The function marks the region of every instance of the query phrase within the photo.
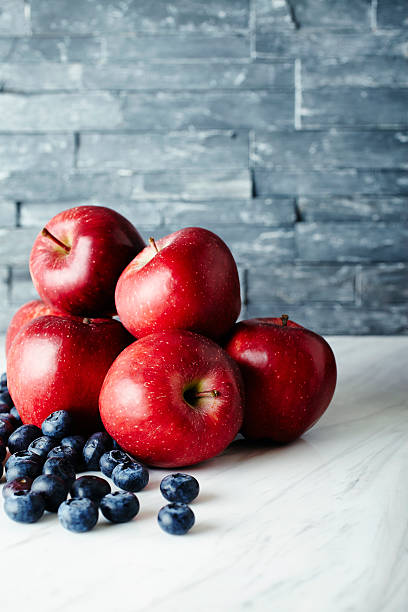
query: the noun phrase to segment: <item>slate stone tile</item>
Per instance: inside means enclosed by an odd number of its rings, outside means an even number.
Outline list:
[[[132,35],[117,35],[107,34],[104,38],[104,50],[107,61],[132,61],[137,60],[152,61],[157,60],[161,61],[192,60],[201,59],[205,61],[217,58],[250,58],[250,42],[249,35],[243,34],[226,34],[215,36],[195,32],[187,33],[175,34],[139,33]]]
[[[76,63],[70,64],[64,63],[43,62],[35,64],[31,63],[20,64],[6,63],[0,64],[0,85],[3,91],[14,92],[31,92],[75,90],[81,89],[82,83],[82,73],[83,69],[81,65]]]
[[[101,60],[101,39],[92,36],[86,37],[53,36],[41,37],[30,37],[16,37],[0,38],[0,61],[5,62],[24,63],[35,64],[39,62],[93,62]]]
[[[11,279],[10,304],[17,307],[31,300],[40,299],[36,291],[32,282],[29,270],[28,261],[25,265],[13,266],[12,270]]]
[[[370,170],[353,168],[338,170],[331,169],[317,171],[300,169],[299,171],[290,170],[284,171],[272,169],[265,170],[256,168],[254,172],[254,178],[255,192],[257,196],[284,195],[299,195],[340,196],[361,194],[365,195],[408,194],[408,172],[401,170]]]
[[[408,131],[399,130],[395,131],[356,131],[332,129],[328,131],[318,130],[314,131],[272,132],[255,133],[254,143],[251,156],[252,163],[256,166],[265,166],[273,168],[362,168],[372,169],[377,168],[401,168],[408,169]]]
[[[256,20],[256,25],[261,24],[270,28],[276,28],[278,29],[287,28],[292,31],[295,27],[295,24],[292,18],[290,8],[290,3],[285,0],[255,0],[254,4]]]
[[[381,221],[408,222],[408,197],[384,196],[376,197],[363,196],[349,197],[335,197],[331,196],[319,197],[300,197],[297,202],[301,220],[308,222],[326,222],[335,221],[340,222],[357,221]]]
[[[8,201],[0,199],[0,227],[14,227],[16,224],[16,203],[13,201]]]
[[[256,129],[260,130],[293,127],[294,123],[294,93],[273,91],[237,91],[233,92],[160,93],[154,94],[127,94],[123,99],[123,117],[124,125],[132,129],[183,129],[191,126],[201,129],[227,129],[231,128]]]
[[[29,170],[37,168],[50,169],[57,169],[72,168],[74,161],[74,139],[72,135],[52,134],[48,135],[42,134],[0,134],[0,166],[2,172],[8,172],[18,170]]]
[[[14,229],[0,227],[0,260],[3,266],[14,265],[26,265],[28,260],[33,243],[38,233],[38,228],[31,228],[27,229],[17,228],[12,228]]]
[[[294,305],[304,302],[329,302],[352,303],[355,297],[354,289],[355,285],[356,267],[344,265],[340,266],[318,265],[313,266],[280,264],[276,266],[265,267],[257,266],[248,270],[248,297],[249,303],[264,302],[269,302],[282,307]]]
[[[156,63],[152,64],[144,63],[113,63],[98,65],[83,66],[83,88],[88,89],[156,90],[174,90],[263,89],[267,88],[282,89],[294,89],[294,62],[286,62],[230,63],[209,61],[205,63]]]
[[[349,59],[345,58],[332,58],[316,60],[316,58],[302,58],[301,77],[302,88],[308,89],[340,86],[363,87],[399,87],[406,87],[408,83],[408,61],[406,57],[401,57],[376,56]]]
[[[292,14],[299,27],[306,27],[304,26],[327,28],[340,28],[344,27],[357,28],[369,28],[370,24],[370,6],[371,4],[369,0],[291,0]]]
[[[408,5],[406,0],[378,0],[377,7],[377,23],[379,28],[395,28],[408,27]]]
[[[113,0],[102,2],[98,0],[61,0],[56,4],[50,6],[49,0],[31,0],[32,27],[35,33],[52,33],[59,32],[81,34],[104,32],[160,31],[169,32],[228,32],[248,29],[249,13],[249,0],[235,0],[227,5],[221,0],[207,0],[201,4],[192,0],[187,0],[181,3],[170,3],[166,0],[156,0],[150,3],[143,0],[124,0],[120,2]]]
[[[317,262],[381,262],[408,261],[408,226],[396,223],[379,223],[328,223],[322,224],[310,223],[298,223],[295,227],[295,236],[298,257],[300,261]]]
[[[291,319],[300,324],[320,334],[332,335],[355,335],[408,334],[408,310],[406,306],[392,306],[370,310],[366,306],[359,308],[339,304],[329,305],[293,305],[288,312]],[[280,306],[269,303],[248,304],[246,314],[248,318],[264,316],[278,316],[282,314]]]
[[[7,329],[12,317],[15,313],[18,307],[5,304],[0,309],[0,333],[6,333]]]
[[[367,305],[369,308],[389,304],[406,304],[408,301],[408,265],[403,262],[392,264],[378,264],[374,266],[363,266],[358,276],[358,288],[362,303]]]
[[[408,126],[408,89],[384,88],[333,87],[316,90],[307,90],[302,92],[301,122],[303,127],[346,126],[371,126],[379,128]]]
[[[78,161],[78,167],[103,169],[116,168],[129,168],[137,170],[159,170],[175,168],[204,168],[235,167],[248,168],[248,133],[240,131],[197,131],[191,130],[182,132],[156,133],[84,134],[81,137]]]
[[[408,57],[408,42],[405,34],[400,31],[378,31],[372,32],[345,30],[314,29],[302,28],[292,32],[284,29],[272,29],[269,25],[261,23],[256,26],[256,52],[260,55],[278,59],[302,57],[306,59],[312,57],[323,59],[330,58],[343,58],[356,59],[360,56],[370,57],[374,54],[378,56],[399,56]]]
[[[2,0],[0,10],[0,35],[8,35],[12,34],[19,35],[24,35],[30,33],[29,24],[25,17],[25,5],[24,0]]]
[[[210,170],[204,173],[196,171],[160,172],[145,174],[143,183],[144,191],[142,197],[157,199],[167,198],[171,199],[200,200],[232,198],[248,199],[251,195],[251,183],[249,174],[247,170]]]
[[[9,271],[8,267],[2,265],[0,268],[0,305],[2,306],[8,304],[9,296]]]

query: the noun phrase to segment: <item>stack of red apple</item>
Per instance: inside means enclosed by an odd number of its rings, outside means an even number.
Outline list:
[[[101,419],[106,429],[124,450],[150,465],[172,467],[193,464],[214,456],[224,450],[240,431],[249,439],[268,439],[280,443],[294,440],[315,423],[327,408],[334,392],[336,377],[335,359],[330,347],[321,336],[290,321],[288,317],[253,319],[235,324],[241,308],[239,279],[236,264],[228,247],[216,234],[201,228],[185,228],[156,241],[152,237],[147,246],[131,223],[113,210],[97,206],[80,206],[60,213],[49,222],[35,240],[30,257],[30,269],[34,284],[42,300],[28,303],[15,314],[8,330],[6,346],[9,390],[23,422],[38,425],[55,410],[67,410],[75,417],[78,430],[96,430]],[[120,321],[111,318],[119,314]]]

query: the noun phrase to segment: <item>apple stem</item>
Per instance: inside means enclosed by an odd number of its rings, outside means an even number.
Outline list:
[[[159,250],[156,243],[154,238],[152,237],[150,237],[149,240],[149,242],[154,249],[155,249],[156,253],[159,253]]]
[[[86,317],[85,318],[84,317],[82,321],[84,324],[88,324],[90,323],[90,319]]]
[[[281,317],[282,323],[282,327],[286,327],[287,325],[287,324],[289,317],[287,314],[283,314]]]
[[[65,250],[66,253],[69,253],[71,249],[72,248],[68,246],[61,241],[57,238],[45,227],[44,227],[41,232],[43,236],[48,238],[50,239],[56,244]]]
[[[218,397],[220,394],[218,390],[212,389],[214,390],[209,390],[198,392],[195,393],[194,397],[197,398],[212,396],[213,397]]]

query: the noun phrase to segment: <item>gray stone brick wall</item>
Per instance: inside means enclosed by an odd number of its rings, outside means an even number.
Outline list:
[[[36,233],[58,211],[82,203],[107,204],[134,221],[143,234],[161,236],[182,226],[199,225],[216,231],[228,242],[238,262],[242,286],[243,316],[279,315],[285,311],[298,322],[324,333],[408,334],[408,3],[404,0],[189,0],[170,2],[166,0],[1,0],[0,15],[0,331],[4,330],[18,305],[36,296],[28,272],[27,258]]]

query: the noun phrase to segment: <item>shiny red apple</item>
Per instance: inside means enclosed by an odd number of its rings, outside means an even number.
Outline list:
[[[53,308],[45,304],[40,300],[33,300],[20,307],[13,316],[7,330],[5,346],[6,356],[15,337],[22,327],[32,320],[41,316],[52,314],[59,315]]]
[[[115,313],[114,295],[116,283],[124,268],[144,247],[144,242],[138,232],[130,222],[117,212],[106,207],[94,206],[79,206],[61,212],[51,219],[35,240],[30,257],[30,269],[33,282],[40,296],[44,302],[61,311],[80,316],[108,316]]]
[[[100,395],[100,414],[106,429],[124,450],[150,465],[165,467],[175,467],[194,464],[215,456],[227,447],[234,438],[241,426],[243,413],[242,382],[237,366],[224,350],[208,338],[183,330],[171,330],[146,336],[126,348],[114,362],[105,378]]]
[[[219,338],[229,330],[238,317],[241,307],[239,280],[236,264],[230,251],[224,242],[215,234],[205,229],[192,227],[177,231],[157,241],[151,239],[149,245],[129,264],[120,277],[116,289],[115,298],[117,311],[124,326],[134,335],[139,338],[151,333],[178,328],[197,332],[212,338]]]
[[[73,415],[78,431],[93,431],[100,426],[98,403],[99,394],[105,375],[115,358],[133,339],[118,321],[110,319],[85,319],[69,316],[56,316],[48,315],[35,319],[26,325],[16,336],[9,351],[7,363],[7,377],[9,390],[23,422],[40,426],[45,417],[57,410],[67,410]]]
[[[231,357],[238,363],[243,377],[246,396],[246,404],[242,434],[249,439],[270,439],[277,442],[290,442],[299,437],[319,419],[327,408],[333,396],[336,384],[336,364],[334,355],[328,343],[319,335],[289,320],[284,314],[281,318],[260,318],[241,321],[233,329],[225,348]]]

